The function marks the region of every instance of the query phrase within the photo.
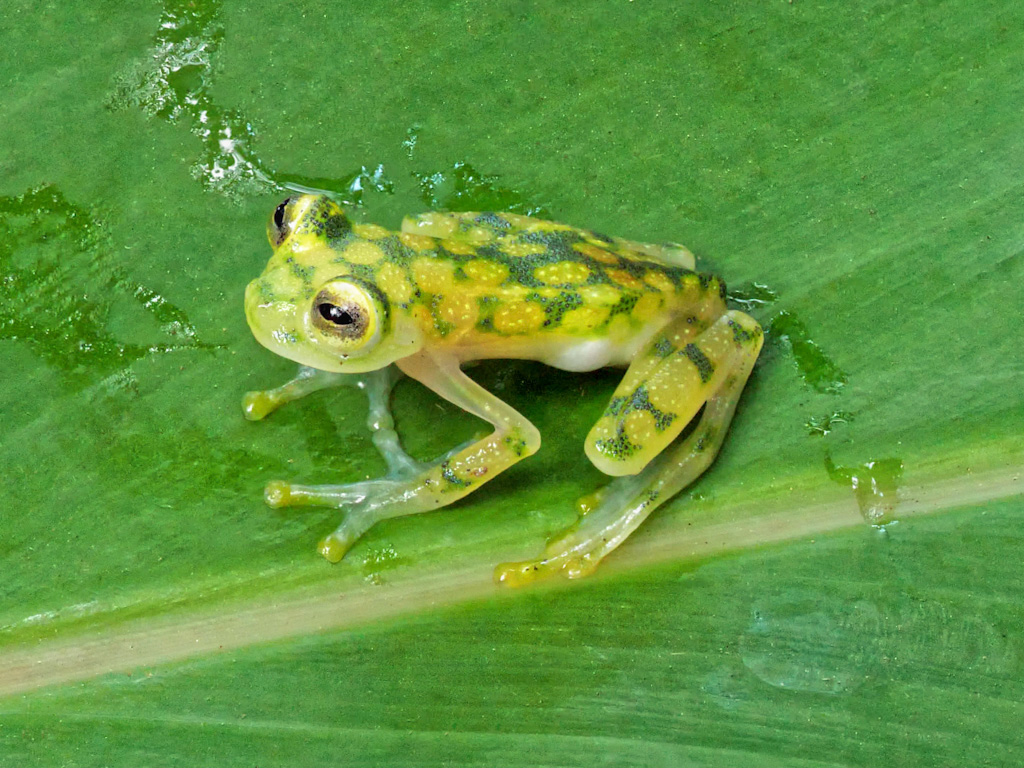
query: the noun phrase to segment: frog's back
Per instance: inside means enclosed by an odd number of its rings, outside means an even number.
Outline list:
[[[588,369],[590,359],[612,363],[626,360],[634,347],[670,317],[688,312],[699,326],[720,313],[725,289],[715,277],[694,272],[692,255],[679,245],[655,246],[614,238],[588,230],[514,214],[469,212],[463,213],[427,213],[404,221],[400,234],[372,225],[357,225],[335,244],[335,265],[345,262],[354,275],[374,284],[385,294],[396,311],[413,316],[430,347],[449,348],[468,360],[486,357],[532,358],[558,362],[584,344],[601,346],[600,354],[586,355]]]
[[[718,302],[724,290],[717,278],[692,271],[692,256],[680,246],[647,246],[560,224],[512,214],[488,213],[430,214],[405,222],[403,230],[442,236],[433,259],[411,262],[411,277],[420,289],[421,313],[426,327],[440,345],[497,346],[498,354],[519,339],[543,346],[546,341],[600,339],[616,343],[635,338],[644,327],[660,324],[660,318],[692,308],[696,313],[709,295]]]

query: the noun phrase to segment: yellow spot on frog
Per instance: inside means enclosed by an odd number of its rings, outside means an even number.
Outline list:
[[[414,280],[420,290],[429,293],[443,293],[454,288],[454,280],[453,273],[454,265],[451,261],[425,257],[420,257],[413,261],[411,267]]]
[[[630,289],[638,289],[642,287],[643,283],[631,273],[624,270],[616,269],[607,269],[605,273],[612,280],[616,283]]]
[[[376,274],[377,286],[393,301],[400,304],[405,304],[413,297],[414,289],[406,277],[405,271],[391,263],[387,263],[380,267]]]
[[[456,239],[447,239],[442,241],[442,246],[448,251],[453,254],[467,256],[475,254],[477,249],[472,244]]]
[[[534,270],[534,277],[544,283],[551,285],[572,285],[585,282],[591,274],[590,268],[578,262],[565,261],[552,264],[543,265]]]
[[[622,295],[621,291],[617,288],[611,285],[605,284],[596,284],[582,287],[578,289],[585,306],[593,306],[608,307],[617,303],[620,299]]]
[[[509,272],[508,268],[504,265],[496,262],[479,259],[468,262],[462,266],[468,279],[481,285],[490,286],[498,286],[508,278]]]
[[[520,215],[506,214],[506,217],[513,226],[521,228],[525,231],[534,232],[576,231],[574,227],[557,222],[536,219],[529,217]]]
[[[370,223],[368,224],[358,223],[352,225],[352,232],[358,237],[362,239],[373,240],[383,239],[391,234],[389,230],[382,226]]]
[[[629,441],[636,445],[644,445],[648,444],[655,430],[655,421],[654,417],[650,412],[637,410],[628,414],[624,420],[625,435]]]
[[[400,242],[407,247],[417,252],[421,252],[428,251],[436,247],[437,241],[434,237],[403,232],[398,234]]]
[[[514,257],[522,257],[544,253],[547,251],[546,247],[539,243],[517,242],[507,238],[499,242],[498,246],[506,255]]]
[[[447,214],[433,212],[420,215],[415,218],[407,217],[403,220],[402,229],[406,231],[411,229],[418,232],[423,232],[437,238],[448,238],[457,230],[457,221]]]
[[[644,276],[644,282],[658,290],[666,293],[670,293],[674,291],[674,285],[672,281],[667,275],[660,271],[650,270]]]
[[[344,260],[354,264],[367,265],[372,265],[377,263],[384,259],[385,255],[383,251],[379,246],[367,241],[355,241],[345,248],[341,255]]]
[[[544,311],[540,305],[536,303],[521,301],[514,301],[503,305],[496,310],[493,317],[493,325],[498,332],[510,335],[521,335],[533,333],[540,329],[545,319]]]
[[[570,310],[563,315],[560,328],[569,334],[582,334],[593,330],[606,321],[610,311],[609,307],[584,306],[576,309]]]
[[[479,247],[488,244],[493,241],[494,237],[492,232],[482,227],[473,227],[458,235],[457,239],[462,240],[472,245]]]
[[[512,228],[527,231],[540,231],[542,227],[546,222],[522,215],[510,213],[505,213],[500,216],[509,223]]]
[[[701,300],[703,291],[700,284],[700,277],[695,273],[683,275],[681,286],[678,291],[681,296],[681,301],[686,302],[698,303]]]
[[[644,293],[638,300],[633,309],[632,314],[635,319],[644,322],[650,321],[658,315],[662,308],[664,301],[662,294],[652,293]]]
[[[447,295],[440,302],[436,309],[436,314],[439,319],[453,325],[458,329],[464,329],[472,326],[477,322],[478,308],[476,302],[462,294],[460,295]]]
[[[574,250],[603,264],[610,265],[616,265],[620,263],[620,259],[614,254],[609,252],[605,249],[589,243],[583,242],[573,244]]]

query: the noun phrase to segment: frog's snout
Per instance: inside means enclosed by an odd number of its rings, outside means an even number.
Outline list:
[[[259,277],[249,283],[245,289],[244,300],[244,308],[247,320],[251,327],[257,312],[258,300],[258,296],[260,292]]]
[[[262,277],[250,282],[245,289],[244,308],[247,321],[253,333],[263,344],[262,336],[275,321],[280,322],[281,317],[274,317],[275,303],[268,300],[268,287]]]

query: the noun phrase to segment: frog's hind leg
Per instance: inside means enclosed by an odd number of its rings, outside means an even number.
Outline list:
[[[654,339],[648,353],[665,356],[658,362],[652,362],[650,355],[641,355],[628,371],[602,418],[588,436],[587,453],[602,471],[622,476],[595,494],[596,505],[576,524],[550,541],[541,559],[498,565],[494,575],[498,582],[515,586],[560,572],[570,579],[587,575],[658,507],[701,475],[717,456],[743,388],[761,347],[763,336],[760,326],[746,314],[730,310],[700,336],[682,348],[670,350],[664,340],[673,337],[672,325]],[[693,430],[682,440],[663,450],[704,405],[704,410]],[[668,430],[669,413],[678,416],[678,429]],[[658,394],[660,387],[670,387],[671,399]]]

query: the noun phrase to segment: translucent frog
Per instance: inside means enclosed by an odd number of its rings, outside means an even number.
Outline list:
[[[464,364],[485,359],[531,359],[568,371],[586,372],[607,366],[626,367],[624,377],[583,444],[586,455],[599,470],[615,479],[581,502],[579,522],[553,538],[537,559],[497,565],[495,579],[516,586],[557,572],[571,579],[587,575],[658,507],[702,474],[716,456],[763,341],[762,329],[752,317],[726,307],[724,284],[715,276],[696,272],[693,254],[677,244],[652,245],[510,213],[426,213],[405,219],[399,232],[353,221],[328,197],[308,194],[287,199],[272,212],[267,233],[274,252],[263,274],[246,287],[245,310],[252,332],[263,346],[301,365],[296,378],[275,389],[247,393],[243,405],[247,419],[259,420],[284,403],[328,387],[353,384],[365,389],[371,400],[370,427],[389,469],[383,478],[342,485],[301,485],[272,480],[264,489],[269,506],[312,505],[344,509],[344,522],[318,545],[320,553],[334,563],[377,521],[440,508],[462,498],[540,448],[541,434],[525,417],[463,373]],[[404,373],[454,404],[494,426],[491,434],[456,447],[431,463],[418,462],[402,451],[387,405],[391,386]]]

